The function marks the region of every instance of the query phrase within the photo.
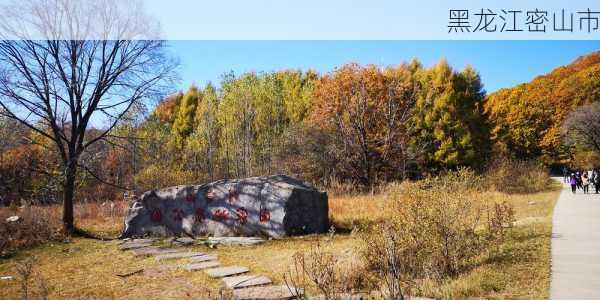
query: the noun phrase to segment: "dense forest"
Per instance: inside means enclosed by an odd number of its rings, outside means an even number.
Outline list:
[[[285,173],[325,187],[334,183],[344,182],[367,188],[380,183],[418,177],[464,166],[480,171],[495,157],[535,160],[546,165],[567,163],[583,149],[563,143],[562,123],[569,113],[581,105],[600,100],[600,52],[595,52],[526,83],[487,95],[477,70],[470,66],[455,71],[444,59],[428,68],[416,60],[384,68],[372,65],[347,64],[322,75],[312,71],[290,70],[259,73],[225,74],[218,85],[195,86],[168,97],[152,108],[133,106],[122,122],[101,142],[88,149],[81,159],[77,191],[78,200],[109,200],[155,188],[188,183],[203,183],[219,179]],[[6,204],[23,200],[50,202],[59,200],[61,170],[56,155],[46,139],[9,119],[3,118],[0,122],[0,201]],[[86,136],[93,139],[96,130],[91,129]]]

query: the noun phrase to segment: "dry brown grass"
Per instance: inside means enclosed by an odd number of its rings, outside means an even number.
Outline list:
[[[190,274],[182,270],[169,270],[169,264],[159,264],[152,258],[136,258],[130,253],[122,252],[117,249],[118,241],[102,242],[94,240],[75,238],[69,243],[50,243],[40,247],[23,251],[10,260],[0,261],[0,274],[15,274],[15,268],[18,261],[32,257],[36,258],[35,271],[47,279],[49,299],[201,299],[208,299],[217,295],[206,287],[206,283],[210,280],[201,272]],[[18,280],[0,281],[0,299],[19,299],[20,287]],[[134,275],[126,278],[122,278],[116,275],[140,268],[144,268],[144,272],[140,275]]]
[[[107,201],[103,202],[98,202],[80,203],[76,204],[74,209],[76,225],[81,228],[102,235],[111,236],[115,236],[119,234],[123,227],[123,222],[128,209],[130,205],[128,201]]]
[[[386,204],[388,204],[389,200],[386,194],[375,194],[377,195],[365,194],[367,195],[345,196],[337,196],[329,199],[329,212],[330,220],[337,229],[346,230],[351,230],[357,226],[362,225],[369,224],[380,221],[387,217],[388,210],[386,208]]]
[[[510,195],[497,192],[486,192],[486,197],[499,201],[504,199],[514,207],[517,223],[508,233],[505,240],[500,246],[499,251],[487,255],[478,261],[469,272],[466,272],[455,278],[439,282],[428,280],[420,282],[414,290],[415,294],[444,299],[482,298],[491,299],[547,299],[549,294],[550,278],[550,253],[552,211],[561,190],[555,184],[550,190],[533,194]]]
[[[61,229],[62,205],[37,206],[24,205],[20,207],[0,207],[0,257],[9,255],[20,249],[43,244],[50,241],[57,241],[65,239]],[[100,203],[96,202],[79,203],[74,206],[76,225],[81,228],[95,233],[101,236],[115,236],[122,230],[122,223],[129,204],[124,201],[107,202]],[[15,223],[5,223],[6,218],[14,215],[22,217],[23,221]]]
[[[65,238],[61,231],[60,219],[57,218],[53,210],[43,207],[32,207],[26,206],[22,208],[6,208],[0,209],[0,257],[9,255],[22,248],[36,246],[47,242],[51,240],[59,240]],[[17,215],[23,219],[16,222],[5,222],[6,218]]]
[[[131,253],[119,251],[116,246],[119,241],[108,241],[104,242],[80,238],[75,238],[69,243],[51,243],[38,247],[21,251],[13,258],[0,261],[0,275],[12,275],[16,273],[15,269],[17,262],[29,257],[36,257],[36,272],[46,279],[49,289],[50,299],[89,299],[93,297],[100,299],[203,299],[218,298],[222,285],[220,280],[210,278],[202,272],[189,272],[179,269],[171,269],[170,266],[183,264],[185,260],[158,263],[152,258],[144,258],[134,257]],[[293,264],[293,256],[298,251],[309,251],[315,242],[327,240],[326,236],[310,235],[280,240],[268,241],[261,245],[244,247],[224,246],[213,249],[203,246],[189,247],[185,250],[194,250],[217,255],[222,265],[242,265],[250,268],[254,274],[262,274],[270,277],[277,283],[284,284],[283,276]],[[348,236],[339,236],[334,238],[329,249],[339,257],[352,257],[353,249],[356,243],[355,238]],[[19,281],[12,281],[0,281],[0,299],[18,299],[20,292]],[[139,268],[145,269],[142,273],[125,278],[121,278],[116,275]]]
[[[500,158],[493,161],[490,166],[488,171],[485,175],[485,181],[489,188],[496,191],[513,194],[530,194],[544,191],[549,189],[552,185],[552,181],[548,174],[548,170],[535,161],[523,161],[504,158]]]
[[[477,298],[510,299],[517,298],[540,299],[547,298],[550,281],[550,247],[552,212],[561,188],[555,183],[541,192],[525,194],[509,194],[497,191],[482,191],[480,197],[491,203],[509,203],[515,212],[515,226],[507,232],[506,236],[497,253],[487,254],[481,257],[471,269],[454,278],[440,281],[434,280],[424,280],[417,282],[413,288],[413,294],[444,299],[467,298]],[[359,225],[372,224],[390,216],[391,197],[384,193],[376,195],[361,195],[346,197],[335,197],[330,199],[330,217],[337,227],[350,229]],[[355,239],[353,249],[361,242]]]

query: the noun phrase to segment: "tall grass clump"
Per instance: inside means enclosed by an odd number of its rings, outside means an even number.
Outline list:
[[[390,213],[387,219],[362,231],[363,248],[362,253],[368,269],[382,282],[381,294],[388,299],[402,299],[403,295],[408,294],[416,281],[423,279],[441,280],[455,277],[473,267],[478,259],[502,240],[506,228],[511,226],[513,215],[510,205],[503,203],[490,203],[482,192],[486,186],[482,178],[467,170],[461,170],[439,177],[426,179],[416,182],[407,182],[400,185],[392,186],[388,192]]]
[[[60,221],[60,210],[53,207],[35,206],[26,205],[19,208],[8,208],[0,209],[0,257],[9,255],[21,248],[29,247],[43,244],[51,240],[63,240],[65,237],[62,231],[62,224]],[[8,222],[7,218],[14,215],[18,216],[22,219],[16,222]]]
[[[287,273],[283,274],[285,284],[291,292],[298,296],[294,299],[312,299],[333,300],[356,299],[363,299],[359,297],[350,297],[366,290],[371,290],[373,285],[371,279],[359,257],[354,255],[342,255],[335,253],[332,249],[335,233],[335,229],[332,227],[329,232],[329,237],[324,241],[318,241],[312,245],[309,251],[298,251],[293,256],[293,263]]]
[[[552,181],[547,170],[542,166],[534,161],[527,161],[504,158],[498,158],[491,162],[487,172],[484,177],[489,188],[497,191],[512,194],[524,194],[540,192],[549,189],[552,184]]]
[[[24,201],[23,206],[0,207],[0,257],[10,255],[20,249],[40,245],[50,241],[62,241],[66,239],[62,227],[62,205],[32,205]],[[91,201],[79,202],[74,205],[75,215],[81,228],[94,230],[102,236],[115,235],[121,230],[122,222],[130,205],[126,200],[95,202]],[[18,216],[19,220],[15,222],[8,222],[7,217]]]

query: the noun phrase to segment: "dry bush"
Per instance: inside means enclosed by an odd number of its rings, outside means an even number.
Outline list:
[[[534,161],[526,161],[500,158],[493,161],[488,168],[488,172],[485,175],[485,181],[489,188],[500,192],[511,193],[534,193],[546,190],[551,186],[552,182],[547,170]]]
[[[430,178],[416,182],[393,186],[388,191],[390,215],[388,219],[372,227],[363,229],[361,233],[364,242],[362,252],[367,266],[379,279],[382,284],[382,294],[388,299],[402,299],[402,294],[408,294],[414,280],[427,278],[436,280],[453,277],[472,267],[480,255],[484,254],[491,245],[500,241],[504,233],[504,227],[513,217],[512,208],[507,204],[487,203],[482,193],[484,185],[481,178],[466,170],[460,170],[437,178]]]
[[[121,220],[126,214],[129,207],[129,202],[122,200],[117,201],[91,202],[84,202],[75,204],[75,212],[76,220],[109,220],[116,221],[116,219]]]
[[[33,258],[28,258],[23,260],[16,263],[14,268],[18,278],[20,287],[21,299],[26,300],[35,298],[44,300],[48,298],[49,291],[48,290],[47,282],[35,269],[36,260]],[[35,281],[36,285],[32,286]]]
[[[356,182],[348,181],[343,181],[338,179],[334,177],[329,177],[331,178],[323,180],[323,188],[327,190],[330,195],[334,196],[338,196],[342,195],[347,196],[356,196],[364,192],[364,187],[360,184]]]
[[[42,244],[51,240],[63,240],[65,237],[62,231],[61,214],[60,207],[56,206],[33,206],[25,205],[17,210],[6,208],[0,210],[0,256],[4,256],[9,255],[18,249]],[[10,223],[5,221],[9,216],[18,215],[24,220],[15,222]]]
[[[573,158],[571,162],[573,168],[587,170],[591,169],[600,168],[600,152],[594,151],[578,151],[573,154]]]
[[[487,219],[488,238],[492,241],[496,241],[495,245],[503,241],[506,233],[506,229],[512,228],[514,222],[516,221],[514,208],[510,204],[506,202],[500,203],[493,203],[489,209],[487,209]]]
[[[293,264],[289,272],[283,275],[285,283],[290,290],[302,299],[313,299],[308,297],[306,291],[312,288],[318,291],[320,299],[331,300],[345,299],[356,290],[370,285],[368,274],[367,274],[359,261],[344,257],[333,252],[328,249],[333,236],[333,234],[328,243],[317,242],[308,252],[296,252],[293,257]]]
[[[401,233],[405,228],[397,226],[400,224],[393,222],[385,222],[380,224],[375,225],[369,233],[363,236],[364,244],[363,250],[365,259],[367,265],[381,282],[380,293],[386,299],[403,299],[405,293],[409,292],[414,271],[410,269],[418,264],[409,260],[417,260],[420,253],[419,241],[416,239],[399,239],[398,236],[407,236],[408,232]]]
[[[167,167],[153,164],[143,170],[136,175],[136,180],[138,184],[138,189],[144,191],[179,185],[196,183],[197,179],[196,175],[192,171],[186,170],[172,170]]]
[[[19,249],[43,244],[49,241],[61,241],[66,238],[62,230],[62,205],[32,205],[26,204],[20,207],[10,207],[0,208],[0,256],[10,255]],[[107,201],[105,202],[90,202],[78,203],[74,205],[75,218],[79,225],[86,227],[92,226],[95,229],[112,229],[121,225],[122,221],[128,210],[129,203],[125,201]],[[9,223],[5,221],[9,216],[21,216],[21,221]]]

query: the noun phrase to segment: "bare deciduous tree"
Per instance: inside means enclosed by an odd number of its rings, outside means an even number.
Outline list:
[[[77,233],[73,218],[73,202],[76,180],[81,157],[88,147],[105,138],[132,106],[159,95],[172,78],[175,63],[165,53],[165,41],[160,39],[158,23],[143,12],[141,1],[131,0],[70,1],[66,0],[27,0],[5,4],[0,11],[0,101],[1,113],[19,122],[40,135],[53,141],[63,164],[63,222],[66,233]],[[99,122],[107,123],[98,134],[91,136],[86,134],[89,127]]]
[[[588,148],[591,150],[600,152],[600,102],[597,102],[581,106],[569,114],[565,120],[562,128],[566,143],[572,145],[580,145]]]

